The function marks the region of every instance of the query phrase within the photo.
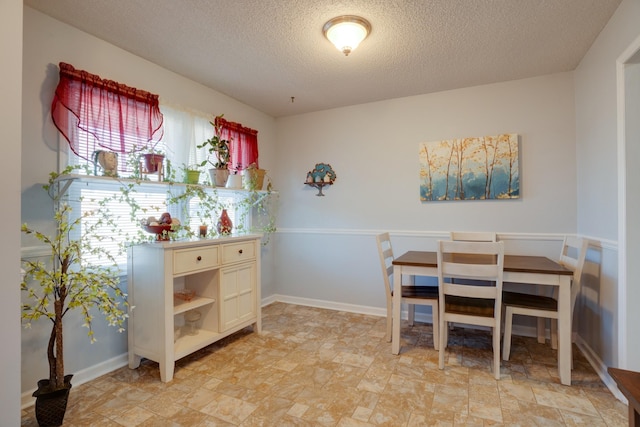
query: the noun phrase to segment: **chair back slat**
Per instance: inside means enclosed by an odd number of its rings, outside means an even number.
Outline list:
[[[438,279],[442,295],[472,296],[471,297],[488,298],[496,299],[496,306],[500,305],[502,288],[504,259],[504,246],[501,242],[438,241]],[[471,279],[476,282],[453,283],[453,279]]]
[[[389,233],[383,233],[376,236],[377,243],[380,262],[381,267],[384,280],[386,296],[390,300],[392,293],[391,277],[393,273],[393,267],[392,263],[394,259]]]
[[[496,286],[487,286],[452,283],[444,283],[444,294],[464,297],[490,299],[496,299],[498,293]]]
[[[483,242],[497,242],[497,236],[495,232],[469,232],[451,231],[450,234],[450,240],[455,241]]]
[[[588,247],[588,241],[589,240],[572,236],[566,236],[564,240],[560,256],[558,262],[565,267],[573,271],[573,278],[571,288],[571,313],[573,313],[577,296],[579,295],[581,288],[581,278],[586,258]]]

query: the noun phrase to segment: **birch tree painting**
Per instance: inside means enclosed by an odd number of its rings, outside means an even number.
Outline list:
[[[501,135],[447,140],[420,144],[419,158],[420,164],[420,201],[463,200],[506,199],[519,198],[518,134],[502,134]]]

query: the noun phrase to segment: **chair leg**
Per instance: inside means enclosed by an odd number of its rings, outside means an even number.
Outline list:
[[[505,324],[504,328],[503,349],[503,360],[507,361],[509,360],[511,345],[512,324],[513,320],[513,311],[512,307],[507,306],[505,310]]]
[[[444,319],[443,313],[444,312],[440,311],[439,316],[440,317],[439,322],[439,327],[440,331],[439,332],[440,336],[438,352],[439,352],[439,369],[444,369],[444,358],[445,354],[446,344],[445,340],[447,336],[446,327],[447,329],[447,323]]]
[[[541,317],[537,318],[537,337],[538,343],[543,344],[545,344],[546,340],[546,319],[544,318],[539,318]]]
[[[557,319],[553,319],[550,319],[550,325],[551,345],[552,349],[558,350],[558,324]]]
[[[433,336],[434,345],[434,349],[437,350],[439,349],[439,327],[438,314],[438,307],[435,305],[431,305],[432,314]]]
[[[415,313],[415,305],[413,304],[409,304],[408,307],[408,322],[410,326],[413,326],[414,325]]]
[[[500,368],[500,340],[501,336],[500,325],[500,318],[493,328],[493,347],[494,369],[494,376],[496,380],[500,380],[501,375]]]
[[[387,308],[386,329],[386,340],[387,342],[391,342],[392,336],[392,306],[391,301],[387,301]]]

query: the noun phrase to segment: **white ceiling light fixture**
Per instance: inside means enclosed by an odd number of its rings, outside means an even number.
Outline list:
[[[345,15],[331,19],[324,25],[323,30],[325,37],[335,45],[338,50],[342,52],[347,56],[366,38],[371,31],[371,24],[365,19],[357,16],[349,15]]]

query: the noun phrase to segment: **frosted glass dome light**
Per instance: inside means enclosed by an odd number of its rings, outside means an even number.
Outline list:
[[[356,16],[346,15],[333,18],[324,25],[323,30],[325,37],[335,45],[338,50],[342,52],[347,56],[366,38],[371,31],[371,26],[369,22],[363,18]]]

